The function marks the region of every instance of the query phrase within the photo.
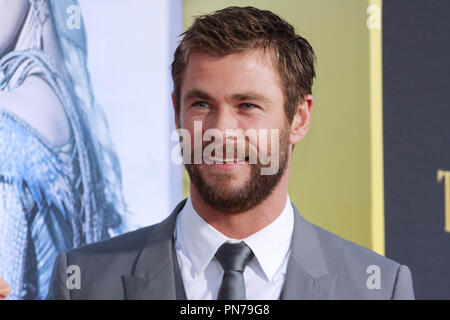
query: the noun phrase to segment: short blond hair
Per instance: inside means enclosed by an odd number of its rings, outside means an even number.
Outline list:
[[[305,95],[311,94],[313,81],[315,74],[314,66],[316,58],[312,48],[308,41],[295,33],[293,26],[277,15],[267,10],[262,10],[252,7],[237,7],[233,6],[205,15],[198,16],[191,27],[182,34],[182,39],[175,52],[171,69],[174,86],[175,109],[178,115],[180,106],[180,91],[183,75],[187,65],[190,53],[194,51],[204,52],[211,55],[220,57],[235,53],[244,52],[260,48],[271,49],[273,53],[275,67],[281,81],[285,99],[285,110],[287,118],[291,122],[297,110],[298,104],[302,102]]]

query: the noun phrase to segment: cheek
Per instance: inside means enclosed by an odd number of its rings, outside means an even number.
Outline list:
[[[254,116],[243,118],[239,123],[239,125],[244,131],[250,129],[256,130],[257,132],[261,131],[265,131],[270,135],[271,130],[278,129],[280,133],[285,129],[287,120],[286,119],[284,112],[281,114],[278,112],[268,112],[262,113]]]
[[[196,112],[192,109],[187,107],[182,106],[180,110],[180,125],[184,128],[188,129],[189,128],[194,128],[194,121],[202,121],[204,127],[204,123],[206,119],[206,113],[202,112]]]
[[[280,153],[282,149],[286,148],[290,143],[290,126],[286,118],[282,119],[271,127],[271,128],[266,130],[265,134],[263,134],[263,140],[258,136],[258,146],[260,149],[265,146],[269,154],[273,152]]]

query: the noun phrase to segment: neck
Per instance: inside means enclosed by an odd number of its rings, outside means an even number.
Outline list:
[[[288,190],[290,159],[284,173],[279,182],[268,197],[255,207],[247,211],[234,214],[217,210],[205,202],[197,191],[192,183],[190,184],[191,192],[190,194],[193,206],[197,213],[209,224],[226,236],[233,239],[242,239],[247,237],[262,229],[279,217],[285,207],[287,198]]]

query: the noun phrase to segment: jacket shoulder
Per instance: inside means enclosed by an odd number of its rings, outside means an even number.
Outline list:
[[[59,255],[55,264],[48,298],[79,299],[124,299],[124,276],[134,275],[140,257],[149,246],[165,241],[171,237],[170,230],[175,216],[171,216],[159,223],[104,240],[72,249]],[[65,287],[69,279],[78,279],[77,287],[68,291]]]
[[[334,274],[335,280],[335,284],[334,297],[338,299],[392,299],[397,297],[395,295],[413,298],[412,283],[409,268],[393,260],[383,256],[363,246],[350,241],[336,235],[315,225],[311,224],[316,232],[318,240],[322,249],[323,255],[330,273]],[[398,292],[404,292],[399,295]]]
[[[328,258],[328,262],[332,262],[334,257],[335,258],[342,261],[349,260],[350,263],[356,264],[377,263],[384,266],[395,269],[399,267],[399,263],[375,252],[361,245],[343,238],[318,226],[311,224],[315,230],[318,237],[319,241],[327,254]]]
[[[59,255],[53,271],[54,277],[52,281],[49,297],[61,297],[73,299],[124,299],[123,283],[122,276],[132,274],[138,259],[149,238],[153,232],[157,231],[159,224],[156,224],[91,244],[85,245],[68,251]],[[66,293],[65,284],[69,278],[67,269],[75,267],[79,274],[79,287]]]

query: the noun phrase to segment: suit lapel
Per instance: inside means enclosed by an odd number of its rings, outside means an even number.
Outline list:
[[[173,249],[173,233],[175,226],[177,216],[186,203],[186,199],[178,204],[169,217],[153,228],[147,239],[146,243],[135,263],[134,272],[130,275],[123,275],[122,277],[125,293],[125,298],[132,300],[150,300],[157,299],[168,300],[177,298],[175,279],[174,264]]]
[[[334,275],[329,272],[318,237],[314,228],[311,224],[301,217],[293,203],[294,215],[294,227],[291,245],[291,254],[288,263],[285,284],[281,295],[281,299],[286,300],[311,299],[325,299],[330,298],[334,289],[335,281]]]

